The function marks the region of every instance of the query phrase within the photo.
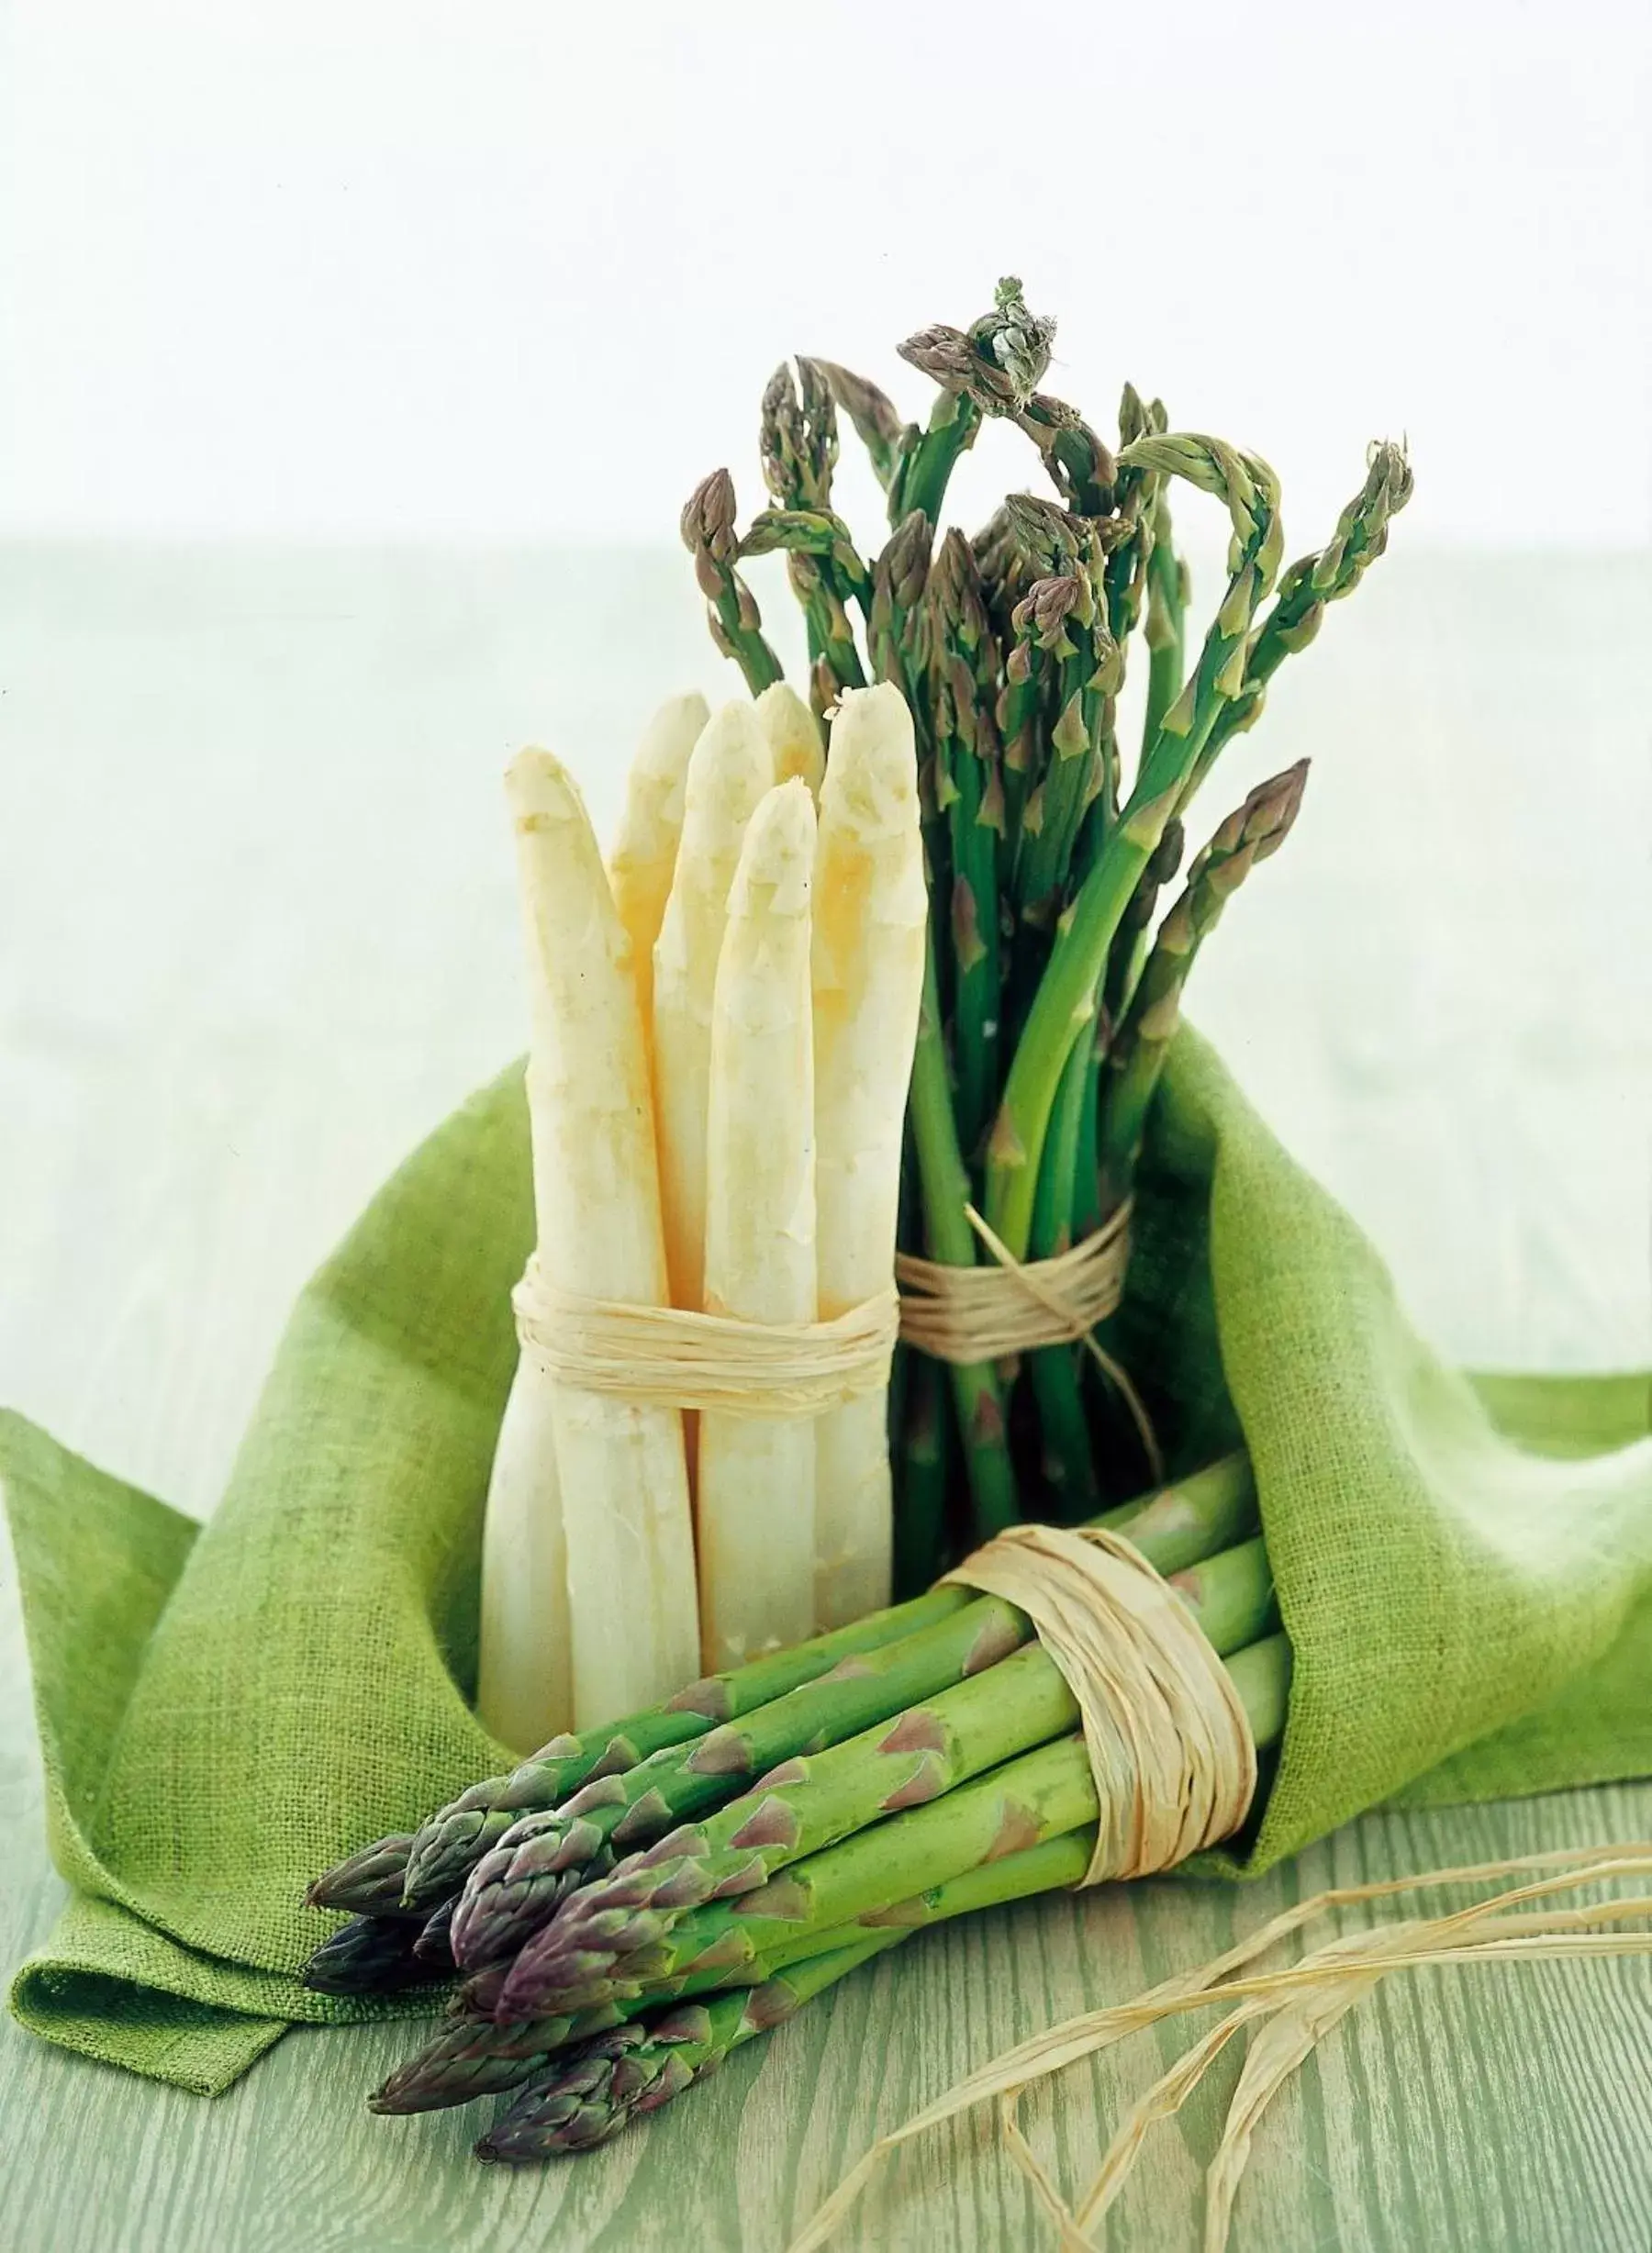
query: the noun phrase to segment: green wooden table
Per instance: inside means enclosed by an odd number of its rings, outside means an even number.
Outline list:
[[[661,620],[616,706],[598,690],[616,626],[611,588],[558,559],[126,553],[0,551],[8,652],[0,829],[11,841],[0,1028],[0,1393],[106,1467],[203,1514],[210,1509],[293,1290],[383,1173],[427,1126],[519,1043],[514,908],[494,791],[511,743],[534,733],[575,753],[603,817],[627,731],[653,697],[712,673],[678,557],[638,556],[615,568]],[[1376,1235],[1422,1323],[1464,1360],[1535,1367],[1646,1364],[1647,774],[1625,751],[1625,714],[1646,709],[1644,563],[1395,557],[1279,688],[1265,726],[1238,751],[1233,793],[1305,750],[1319,755],[1300,839],[1202,969],[1198,1015],[1284,1135]],[[406,2027],[296,2033],[218,2102],[192,2099],[55,2052],[0,2022],[0,2253],[515,2253],[515,2248],[776,2248],[872,2138],[1010,2040],[1203,1959],[1288,1901],[1333,1884],[1553,1846],[1652,1836],[1652,1786],[1364,1821],[1247,1892],[1165,1880],[1004,1911],[914,1939],[604,2155],[520,2177],[470,2165],[463,2118],[375,2122],[360,2099],[410,2037]],[[1652,2245],[1652,1962],[1403,1974],[1347,2019],[1267,2117],[1237,2210],[1239,2253],[1646,2253]],[[1036,2247],[1050,2241],[1017,2177],[970,2123],[915,2148],[862,2210],[846,2247]],[[0,1559],[0,1960],[45,1937],[62,1894],[47,1861],[15,1589]],[[1236,2068],[1231,2061],[1150,2148],[1108,2242],[1148,2253],[1197,2245],[1199,2187]],[[1076,2186],[1127,2103],[1175,2053],[1172,2036],[1144,2036],[1026,2104],[1033,2145]],[[1556,823],[1557,762],[1570,802],[1613,818]],[[1514,658],[1542,616],[1543,681]]]

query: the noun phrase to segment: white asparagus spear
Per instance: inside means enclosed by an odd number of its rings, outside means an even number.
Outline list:
[[[774,780],[778,784],[798,775],[807,783],[813,798],[818,803],[825,766],[824,745],[820,726],[809,706],[786,681],[773,682],[756,699],[756,708],[771,747]]]
[[[548,752],[527,750],[513,762],[506,781],[515,827],[528,953],[531,1025],[529,1073],[538,1230],[550,1283],[584,1297],[645,1305],[664,1302],[666,1277],[648,1080],[629,949],[585,809],[572,780]],[[587,1727],[659,1701],[698,1671],[698,1619],[692,1534],[680,1411],[558,1384],[552,1404],[564,1508],[575,1727]]]
[[[686,774],[690,754],[709,717],[706,697],[696,691],[669,699],[655,711],[643,731],[628,775],[625,805],[608,865],[610,886],[621,922],[631,941],[632,965],[645,1039],[651,1034],[653,998],[653,954],[672,882],[683,819]]]
[[[821,802],[812,905],[812,996],[815,1049],[819,1315],[830,1320],[890,1285],[896,1241],[904,1112],[921,1000],[927,907],[912,724],[900,692],[887,684],[843,694],[833,725]],[[878,1390],[827,1413],[816,1422],[816,1618],[820,1629],[841,1624],[889,1601],[892,1504],[884,1393]]]
[[[482,1723],[497,1741],[523,1756],[573,1725],[573,1695],[564,1531],[555,1447],[553,1384],[531,1355],[519,1358],[496,1444],[486,1508],[481,1577],[477,1707]]]
[[[816,1286],[809,897],[816,833],[815,809],[805,780],[796,776],[768,792],[749,824],[733,886],[716,980],[710,1053],[704,1300],[706,1311],[756,1323],[807,1322],[815,1319]],[[702,1664],[710,1672],[810,1637],[814,1614],[814,1432],[811,1419],[744,1418],[709,1411],[699,1417],[697,1496]]]
[[[675,870],[654,953],[653,1055],[660,1187],[673,1303],[697,1311],[702,1305],[707,1125],[711,1017],[717,964],[725,927],[728,898],[747,824],[772,781],[772,759],[765,735],[751,701],[727,703],[714,713],[691,753]]]

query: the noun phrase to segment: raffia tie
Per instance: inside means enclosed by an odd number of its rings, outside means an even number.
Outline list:
[[[963,1266],[898,1253],[894,1268],[900,1291],[900,1336],[905,1343],[940,1361],[964,1366],[1001,1360],[1044,1347],[1080,1343],[1124,1402],[1136,1427],[1155,1484],[1164,1480],[1164,1459],[1150,1417],[1126,1371],[1098,1342],[1092,1333],[1121,1304],[1130,1254],[1130,1206],[1127,1200],[1096,1231],[1061,1255],[1036,1261],[1019,1261],[971,1203],[963,1210],[994,1265]]]
[[[1037,1261],[1018,1262],[972,1206],[966,1206],[966,1218],[996,1264],[959,1267],[899,1253],[894,1271],[901,1290],[901,1337],[936,1359],[965,1365],[1000,1359],[1044,1346],[1081,1341],[1121,1303],[1129,1255],[1129,1205],[1124,1205],[1100,1228],[1061,1255]]]
[[[1154,1874],[1228,1836],[1243,1824],[1256,1790],[1257,1752],[1239,1694],[1185,1601],[1127,1540],[1102,1529],[1022,1524],[999,1534],[945,1578],[999,1597],[1026,1612],[1077,1701],[1100,1812],[1096,1846],[1083,1883]]]
[[[893,1287],[832,1320],[809,1323],[762,1324],[713,1314],[590,1299],[558,1289],[532,1257],[511,1298],[520,1347],[555,1383],[638,1402],[756,1418],[813,1417],[886,1386],[899,1331],[899,1305]]]

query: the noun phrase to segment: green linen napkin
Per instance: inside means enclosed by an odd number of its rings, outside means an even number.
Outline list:
[[[309,1994],[295,1975],[330,1922],[301,1905],[307,1879],[370,1836],[405,1827],[506,1757],[471,1714],[480,1509],[515,1351],[508,1299],[531,1235],[526,1122],[518,1066],[450,1118],[388,1184],[301,1297],[219,1509],[204,1528],[74,1457],[17,1417],[0,1419],[0,1455],[34,1673],[53,1859],[75,1892],[50,1941],[16,1975],[11,2008],[33,2031],[94,2057],[210,2094],[227,2087],[288,2024],[428,2010],[428,1999],[363,2003]],[[1297,1653],[1289,1722],[1276,1779],[1235,1868],[1255,1872],[1379,1800],[1467,1800],[1652,1772],[1652,1457],[1646,1378],[1468,1380],[1445,1367],[1412,1333],[1371,1246],[1259,1121],[1209,1048],[1184,1032],[1155,1108],[1122,1338],[1182,1467],[1243,1439],[1252,1452],[1283,1614]]]

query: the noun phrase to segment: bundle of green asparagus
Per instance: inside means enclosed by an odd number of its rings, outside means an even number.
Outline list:
[[[716,641],[758,696],[781,678],[742,563],[781,551],[806,621],[811,699],[821,714],[870,678],[899,686],[917,727],[932,913],[924,1006],[910,1098],[902,1246],[949,1267],[1051,1257],[1090,1237],[1130,1199],[1150,1102],[1194,957],[1231,893],[1289,832],[1306,779],[1300,764],[1251,792],[1192,862],[1182,893],[1154,932],[1158,899],[1179,868],[1189,802],[1225,743],[1258,719],[1271,676],[1380,552],[1412,482],[1401,449],[1374,444],[1366,478],[1326,545],[1283,571],[1278,484],[1265,461],[1211,437],[1170,431],[1165,407],[1125,386],[1114,449],[1072,407],[1041,391],[1055,330],[1006,279],[989,313],[966,329],[932,326],[899,348],[939,390],[926,424],[907,423],[877,386],[833,362],[805,357],[776,373],[763,396],[760,451],[771,504],[740,530],[732,480],[720,469],[697,488],[681,519]],[[1023,1366],[906,1357],[890,1394],[898,1484],[897,1587],[924,1587],[955,1545],[1026,1517],[1084,1519],[1105,1500],[1111,1466],[1143,1459],[1098,1355],[1064,1342],[1027,1354]],[[1011,422],[1032,441],[1056,497],[1013,493],[975,538],[941,527],[949,475],[989,417]],[[1190,642],[1189,574],[1174,546],[1169,493],[1178,479],[1220,500],[1233,525],[1227,582],[1202,644]],[[855,429],[887,496],[890,537],[868,561],[832,503],[840,412]],[[1148,654],[1140,757],[1128,776],[1119,717],[1129,641],[1139,624]],[[957,1483],[968,1491],[968,1528],[949,1527],[944,1499]]]
[[[316,1881],[310,1902],[351,1914],[310,1961],[308,1983],[331,1993],[380,1992],[441,1977],[459,1978],[451,2019],[370,2101],[380,2113],[424,2111],[506,2091],[511,2100],[476,2148],[484,2158],[522,2161],[597,2143],[662,2103],[857,1965],[932,1923],[1082,1880],[1098,1840],[1125,1812],[1100,1804],[1071,1690],[1020,1609],[950,1583],[799,1646],[693,1684],[663,1705],[611,1726],[554,1740],[512,1773],[480,1782],[411,1834],[381,1839]],[[1278,1627],[1248,1461],[1237,1455],[1105,1516],[1177,1589],[1227,1667],[1259,1747],[1276,1743],[1283,1725],[1290,1653]]]

